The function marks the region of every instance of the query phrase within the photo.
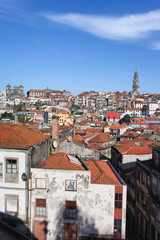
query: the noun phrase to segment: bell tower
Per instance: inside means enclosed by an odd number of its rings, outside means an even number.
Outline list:
[[[133,87],[133,92],[135,95],[139,95],[139,85],[138,74],[137,69],[134,73]]]

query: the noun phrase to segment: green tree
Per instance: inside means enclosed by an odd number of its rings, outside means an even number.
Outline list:
[[[25,116],[23,115],[18,115],[18,121],[22,123],[25,123]]]
[[[8,118],[13,116],[13,114],[11,113],[3,112],[5,113],[1,114],[1,117],[4,118]]]
[[[146,117],[148,109],[149,109],[148,105],[143,105],[142,110],[143,111],[145,112],[145,117]]]
[[[119,120],[119,122],[120,124],[125,123],[129,124],[131,122],[131,118],[130,115],[126,114],[124,117]]]

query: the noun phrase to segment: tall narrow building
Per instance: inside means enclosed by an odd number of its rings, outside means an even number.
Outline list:
[[[139,95],[139,85],[138,74],[137,69],[134,74],[133,87],[133,91],[134,95]]]

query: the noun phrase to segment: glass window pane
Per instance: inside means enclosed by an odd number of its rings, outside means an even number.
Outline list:
[[[119,194],[119,200],[122,200],[122,194]]]
[[[7,168],[11,168],[11,164],[7,164]]]
[[[115,196],[115,200],[118,200],[118,194],[116,192]]]
[[[16,173],[16,169],[12,169],[12,173]]]
[[[122,220],[118,219],[118,226],[121,226],[121,221]]]

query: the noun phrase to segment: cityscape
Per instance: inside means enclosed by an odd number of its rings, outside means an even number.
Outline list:
[[[25,96],[23,85],[11,87],[9,83],[4,91],[0,91],[0,193],[0,201],[1,229],[6,239],[120,239],[159,239],[160,201],[159,181],[160,177],[160,94],[141,94],[137,69],[133,74],[132,91],[115,92],[91,91],[81,93],[75,96],[69,91],[52,90],[48,88],[43,90],[37,89],[30,89]]]
[[[160,70],[159,64],[160,36],[160,6],[157,0],[151,2],[141,1],[116,0],[110,1],[102,0],[82,1],[66,0],[53,1],[33,0],[0,0],[0,77],[1,81],[0,90],[0,238],[6,240],[106,240],[160,240],[160,86],[159,82]]]

